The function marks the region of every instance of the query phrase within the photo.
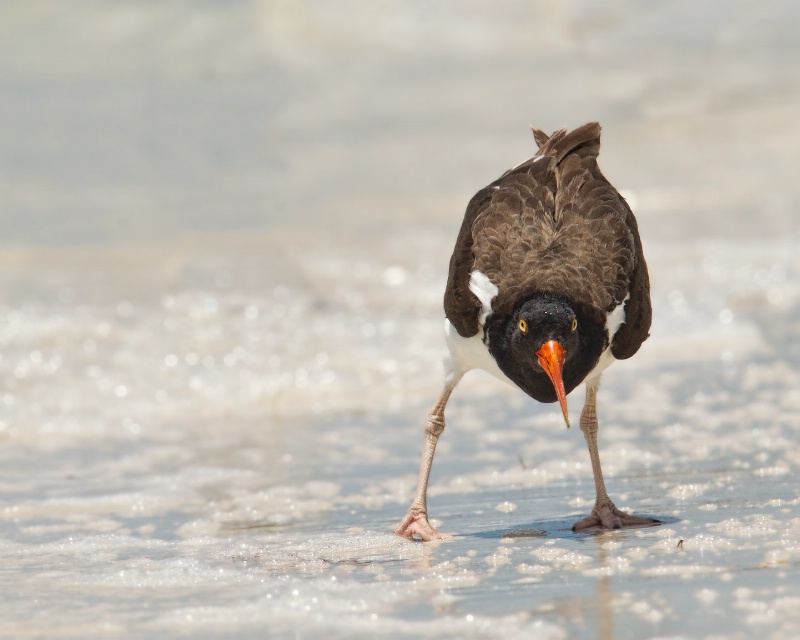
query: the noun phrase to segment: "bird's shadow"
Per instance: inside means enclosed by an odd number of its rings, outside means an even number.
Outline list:
[[[659,522],[644,525],[630,526],[615,530],[594,527],[584,531],[576,532],[572,530],[572,524],[583,516],[575,516],[575,518],[543,520],[530,523],[525,523],[515,526],[463,534],[463,538],[502,539],[533,538],[538,537],[573,539],[582,539],[609,534],[616,534],[623,533],[633,530],[653,528],[663,525],[669,525],[680,522],[679,518],[664,516],[650,516],[650,514],[640,514],[642,515],[656,518]]]

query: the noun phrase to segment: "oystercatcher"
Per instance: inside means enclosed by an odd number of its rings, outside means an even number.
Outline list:
[[[634,215],[623,198],[601,173],[596,160],[600,149],[600,124],[591,122],[572,131],[560,130],[549,136],[534,127],[533,134],[539,148],[537,155],[510,170],[476,194],[469,202],[450,263],[449,276],[444,299],[446,340],[449,350],[444,388],[428,416],[416,497],[395,532],[405,537],[426,540],[446,537],[429,524],[426,501],[427,487],[436,444],[445,427],[444,410],[451,393],[466,372],[477,367],[515,385],[540,402],[559,402],[568,428],[569,422],[566,395],[582,382],[586,382],[586,399],[579,423],[589,448],[596,490],[596,503],[590,515],[573,525],[575,532],[593,527],[611,528],[660,522],[651,518],[637,517],[618,510],[606,492],[597,447],[596,397],[601,374],[615,360],[632,357],[649,335],[651,312],[648,272]]]

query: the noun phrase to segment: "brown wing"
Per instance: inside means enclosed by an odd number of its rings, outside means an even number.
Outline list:
[[[626,359],[634,355],[644,341],[648,338],[652,319],[649,276],[638,231],[638,226],[634,216],[627,204],[622,200],[628,213],[628,225],[632,230],[635,249],[635,262],[630,285],[630,297],[625,307],[626,319],[615,335],[611,346],[614,357],[618,359]]]
[[[475,259],[473,252],[473,225],[477,217],[491,206],[491,187],[487,187],[478,192],[469,202],[456,242],[454,250],[450,260],[448,281],[444,297],[444,307],[446,316],[461,336],[466,337],[474,336],[480,330],[479,321],[481,303],[469,290],[470,275],[474,267]]]
[[[524,210],[546,212],[547,203],[552,203],[552,187],[548,187],[547,182],[552,181],[551,162],[548,158],[532,158],[477,193],[469,202],[450,262],[449,277],[444,299],[445,314],[461,336],[468,337],[475,335],[480,329],[479,319],[481,304],[468,287],[472,271],[478,269],[489,275],[488,271],[497,272],[485,266],[486,259],[496,262],[498,268],[502,269],[501,260],[507,251],[502,239],[492,228],[494,223],[500,223],[505,229],[504,222],[506,217],[513,219]],[[523,243],[515,249],[523,252],[533,247]]]
[[[637,286],[647,294],[647,276],[633,216],[622,198],[600,173],[596,160],[599,149],[600,126],[596,123],[590,123],[568,133],[562,129],[549,137],[535,129],[534,134],[540,146],[540,155],[510,171],[476,195],[469,204],[451,262],[450,275],[445,301],[445,313],[461,335],[470,337],[479,331],[480,303],[468,289],[470,273],[475,269],[482,271],[501,290],[493,304],[493,312],[499,316],[511,313],[516,302],[537,293],[548,293],[565,298],[565,291],[573,292],[570,300],[607,312],[623,301],[635,274]],[[634,310],[629,301],[627,324],[633,320],[639,331],[618,331],[630,339],[630,344],[619,342],[620,358],[632,355],[642,340],[632,347],[641,333],[641,327],[649,328],[649,294]]]

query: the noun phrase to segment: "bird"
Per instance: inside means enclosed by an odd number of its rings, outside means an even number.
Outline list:
[[[538,152],[476,193],[469,201],[449,265],[449,273],[444,296],[446,355],[444,387],[427,418],[416,496],[394,533],[422,541],[449,538],[430,524],[427,509],[427,489],[436,445],[445,428],[445,408],[454,389],[467,371],[479,368],[517,387],[541,403],[559,403],[567,428],[570,424],[566,396],[583,382],[587,391],[579,422],[589,450],[596,492],[594,507],[589,515],[572,525],[573,532],[661,523],[657,519],[632,515],[618,509],[606,491],[598,450],[597,392],[602,374],[615,360],[624,360],[634,355],[649,336],[652,317],[649,276],[636,219],[626,201],[602,174],[598,165],[601,125],[595,121],[571,130],[560,129],[549,135],[531,126]]]

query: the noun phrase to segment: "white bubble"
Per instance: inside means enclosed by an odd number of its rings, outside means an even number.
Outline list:
[[[384,281],[390,286],[397,286],[401,285],[406,281],[407,275],[405,270],[399,266],[394,266],[387,268],[384,272]]]
[[[247,319],[252,320],[257,318],[259,314],[259,308],[255,305],[251,304],[246,307],[244,314]]]
[[[500,512],[505,513],[510,513],[516,510],[517,506],[514,502],[504,501],[496,506],[495,509]]]
[[[717,598],[718,594],[715,590],[708,588],[702,588],[695,592],[695,595],[697,599],[708,604],[712,603]]]
[[[774,286],[769,288],[766,295],[768,303],[774,305],[778,305],[782,303],[785,297],[782,289],[778,286]]]

